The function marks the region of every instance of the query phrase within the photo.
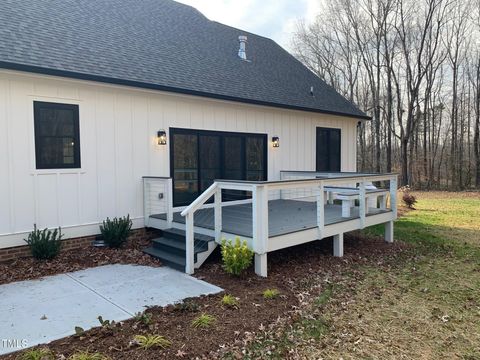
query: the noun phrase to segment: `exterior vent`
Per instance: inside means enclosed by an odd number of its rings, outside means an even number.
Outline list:
[[[246,52],[246,48],[247,36],[241,35],[239,37],[240,47],[238,52],[238,56],[243,60],[247,60]]]

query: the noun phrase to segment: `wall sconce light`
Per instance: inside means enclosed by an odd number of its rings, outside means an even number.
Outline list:
[[[167,143],[167,136],[165,131],[163,130],[161,130],[157,132],[157,137],[158,145],[166,145]]]
[[[278,148],[279,146],[279,137],[277,136],[273,136],[272,139],[272,143],[273,147]]]

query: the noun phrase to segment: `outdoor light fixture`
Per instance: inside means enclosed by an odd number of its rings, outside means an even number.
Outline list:
[[[273,147],[277,147],[275,148],[279,147],[279,138],[278,136],[274,136],[273,135],[272,140]]]
[[[157,132],[157,135],[158,145],[166,145],[167,143],[167,136],[165,131],[163,130],[161,130]]]

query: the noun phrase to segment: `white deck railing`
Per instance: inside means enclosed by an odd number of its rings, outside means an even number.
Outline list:
[[[217,243],[221,242],[222,228],[222,207],[229,204],[222,202],[222,190],[235,190],[252,192],[252,248],[256,255],[255,260],[255,269],[256,273],[266,277],[267,270],[266,254],[269,248],[269,213],[268,208],[269,194],[281,194],[287,191],[306,191],[309,198],[313,196],[316,202],[318,239],[323,238],[325,233],[325,205],[331,198],[326,195],[336,191],[340,192],[345,188],[352,193],[352,185],[358,201],[358,205],[360,224],[359,228],[364,228],[366,224],[367,210],[367,192],[366,185],[375,182],[389,182],[390,208],[392,214],[391,218],[395,219],[397,215],[397,174],[327,173],[285,171],[281,172],[282,180],[257,182],[249,181],[217,180],[193,202],[180,213],[186,218],[186,272],[190,274],[194,272],[194,217],[197,210],[204,208],[207,201],[214,195],[214,230]],[[332,190],[334,186],[338,190]]]

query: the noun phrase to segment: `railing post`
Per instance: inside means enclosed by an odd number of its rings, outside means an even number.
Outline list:
[[[365,226],[366,212],[366,196],[365,179],[362,179],[359,185],[359,191],[360,189],[359,196],[359,213],[361,228],[362,230]]]
[[[324,185],[323,181],[320,181],[320,184],[317,190],[318,191],[317,196],[317,220],[318,232],[319,240],[323,238],[324,227],[325,223],[325,208],[324,189]]]
[[[171,227],[173,222],[173,191],[172,180],[170,177],[167,181],[167,222],[169,227]]]
[[[188,274],[194,274],[194,213],[186,213],[186,257],[185,272]]]
[[[149,225],[150,212],[149,207],[150,199],[149,201],[150,195],[149,197],[150,191],[150,184],[148,179],[144,178],[143,181],[143,185],[144,205],[144,223],[145,227],[148,227]]]
[[[399,176],[395,175],[390,179],[390,206],[394,216],[394,219],[397,219],[397,185],[398,177]]]
[[[260,276],[265,277],[267,276],[267,265],[268,233],[268,187],[265,185],[254,185],[252,192],[252,220],[253,250],[255,253],[255,273]]]
[[[218,188],[216,189],[214,196],[214,221],[215,237],[215,241],[218,243],[222,242],[221,241],[222,223],[222,190]]]

